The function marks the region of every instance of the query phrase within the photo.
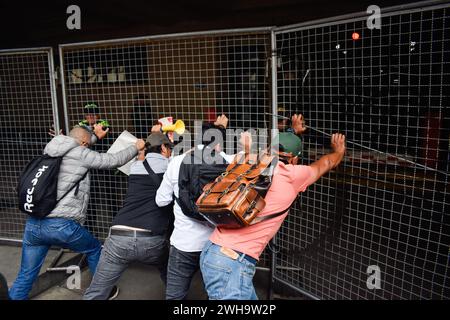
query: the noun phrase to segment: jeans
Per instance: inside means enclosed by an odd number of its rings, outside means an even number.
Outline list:
[[[166,300],[182,300],[186,298],[193,277],[196,271],[199,270],[199,264],[200,252],[185,252],[177,249],[171,245],[170,250],[167,273]]]
[[[257,266],[243,258],[246,256],[242,254],[235,260],[223,254],[220,250],[221,247],[209,241],[202,252],[200,259],[200,265],[203,278],[208,295],[210,300],[258,300],[253,284],[253,277]]]
[[[44,261],[49,249],[53,245],[87,255],[87,260],[91,273],[95,272],[100,255],[101,249],[101,245],[99,241],[81,225],[73,220],[61,218],[45,218],[43,219],[29,218],[26,223],[23,240],[21,266],[17,277],[9,292],[10,298],[14,300],[21,300],[28,299],[28,295]]]
[[[116,284],[122,274],[131,262],[140,262],[145,264],[154,265],[159,269],[162,281],[166,283],[168,253],[168,242],[167,237],[162,235],[146,237],[123,236],[111,235],[105,241],[98,266],[93,278],[90,286],[86,291],[83,298],[85,300],[106,300],[115,284]]]

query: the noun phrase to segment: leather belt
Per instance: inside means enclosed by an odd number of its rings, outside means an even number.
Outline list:
[[[243,255],[244,255],[244,259],[245,259],[251,263],[255,265],[257,264],[257,260],[254,258],[246,254],[245,254],[238,252],[238,254]]]
[[[120,236],[139,237],[150,237],[154,235],[152,231],[148,230],[149,231],[128,230],[122,229],[110,229],[110,235]]]
[[[254,258],[246,254],[224,247],[220,247],[220,251],[225,255],[234,260],[242,259],[242,258],[246,260],[255,265],[257,264],[257,259]]]

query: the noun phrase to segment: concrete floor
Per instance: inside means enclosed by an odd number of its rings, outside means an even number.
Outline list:
[[[163,284],[159,277],[159,273],[156,268],[140,264],[133,264],[124,272],[117,285],[119,288],[119,294],[116,300],[165,300],[165,289]],[[89,271],[82,272],[81,290],[69,290],[64,283],[48,290],[34,298],[34,300],[81,300],[84,292],[89,285],[92,277]],[[203,288],[203,284],[199,273],[197,273],[192,282],[188,297],[189,300],[207,300],[207,295]]]
[[[0,245],[0,273],[2,273],[6,279],[10,288],[15,279],[19,270],[21,259],[21,247],[19,246]],[[51,250],[50,249],[43,266],[41,269],[41,274],[46,271],[47,268],[55,257],[57,256],[58,252],[57,250]]]
[[[132,264],[123,274],[117,285],[120,291],[117,300],[164,300],[164,286],[159,277],[159,273],[155,267],[139,264]],[[56,285],[33,298],[33,300],[81,300],[85,289],[89,286],[92,277],[87,268],[82,273],[81,290],[68,290],[64,281],[58,285]],[[21,256],[21,247],[17,246],[0,245],[0,271],[6,278],[10,287],[17,275],[19,269]],[[207,300],[207,295],[204,289],[200,272],[197,272],[192,282],[187,300]],[[261,281],[255,281],[255,288],[260,299],[265,299],[267,294],[267,289],[264,283],[267,276],[258,271],[254,279],[264,279]],[[41,274],[45,272],[47,268],[58,252],[57,250],[50,250],[43,267],[41,270]],[[74,256],[71,254],[65,254],[65,256]]]

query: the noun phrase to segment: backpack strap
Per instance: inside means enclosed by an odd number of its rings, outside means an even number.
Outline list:
[[[155,183],[155,184],[160,185],[162,181],[162,177],[159,176],[154,172],[149,164],[146,159],[144,159],[143,164],[143,165],[148,173],[150,177]]]
[[[79,190],[79,186],[80,182],[84,180],[89,172],[89,170],[87,170],[85,174],[66,192],[61,198],[56,201],[55,206],[64,198],[76,187],[75,195],[77,195]],[[67,150],[61,157],[60,155],[61,161],[62,161],[65,156],[71,151],[77,147],[74,147],[74,148]]]
[[[64,194],[61,198],[56,201],[55,206],[65,197],[76,187],[77,187],[76,194],[78,193],[78,190],[80,182],[83,181],[89,172],[89,170],[87,170],[85,174]]]
[[[243,160],[245,160],[246,155],[244,154],[236,154],[235,158],[224,173],[224,174],[228,175],[228,174],[233,172],[241,163],[239,163]],[[240,157],[240,158],[237,157],[241,156]]]
[[[230,168],[231,164],[230,165],[225,172],[224,172],[213,181],[215,182],[212,182],[209,188],[203,192],[203,196],[200,201],[201,204],[207,196],[211,193],[212,189],[219,183],[221,182],[223,178],[225,178],[228,174],[232,173],[235,169],[237,169],[239,165],[239,161],[234,160],[233,162],[233,166],[231,167]],[[220,198],[225,194],[222,194],[222,196],[218,198],[218,203],[220,200]],[[238,156],[237,154],[236,157]]]
[[[282,215],[286,213],[291,207],[295,202],[298,199],[295,199],[290,205],[288,208],[282,211],[276,213],[254,218],[252,222],[248,225],[253,225],[263,221],[271,219]]]

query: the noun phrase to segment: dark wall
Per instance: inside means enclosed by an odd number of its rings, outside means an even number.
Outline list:
[[[244,27],[251,27],[275,25],[279,26],[349,13],[365,11],[369,5],[376,4],[383,8],[395,5],[410,3],[415,1],[395,0],[362,0],[335,1],[327,0],[238,0],[216,1],[199,0],[185,1],[150,1],[146,0],[122,1],[115,0],[105,1],[80,1],[56,0],[52,1],[35,1],[30,3],[25,1],[11,1],[0,3],[0,49],[12,48],[46,46],[52,46],[56,48],[58,44],[66,43],[172,33]],[[69,31],[66,27],[66,8],[72,4],[80,5],[82,16],[82,30]]]

